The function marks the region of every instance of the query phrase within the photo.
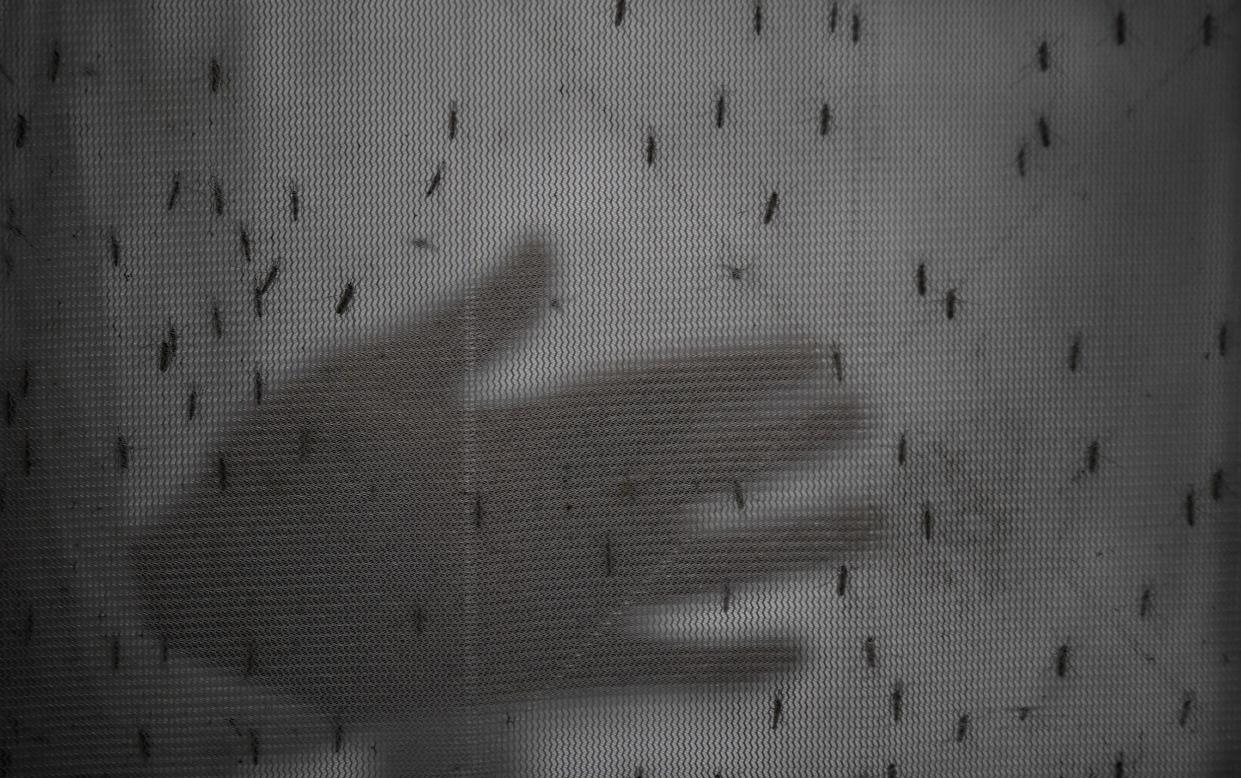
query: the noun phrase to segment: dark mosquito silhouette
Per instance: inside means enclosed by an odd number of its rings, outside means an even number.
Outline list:
[[[119,469],[127,469],[129,465],[130,453],[127,441],[124,436],[118,436],[116,440],[116,464]]]
[[[1178,726],[1184,729],[1190,717],[1196,700],[1196,693],[1190,689],[1184,693],[1182,697],[1178,718]]]
[[[28,129],[28,121],[24,114],[17,114],[14,126],[14,146],[19,149],[23,148],[27,139]]]
[[[858,400],[834,383],[809,381],[824,370],[814,344],[784,341],[742,347],[709,346],[675,360],[654,360],[636,371],[605,374],[513,407],[467,403],[470,375],[520,341],[546,312],[554,270],[553,251],[542,238],[520,242],[502,268],[446,308],[306,369],[251,409],[225,439],[214,466],[130,551],[148,625],[182,655],[252,683],[304,700],[349,726],[389,726],[420,734],[401,768],[435,773],[480,756],[480,742],[467,742],[472,711],[560,691],[614,692],[633,687],[683,688],[694,684],[753,680],[792,667],[801,654],[796,640],[780,636],[709,642],[664,638],[633,629],[642,608],[789,571],[821,569],[868,548],[879,534],[872,510],[861,506],[832,516],[813,509],[729,529],[699,530],[694,509],[708,499],[762,488],[793,466],[810,464],[861,435],[866,415]]]
[[[1043,148],[1050,148],[1052,139],[1052,136],[1049,123],[1045,115],[1040,115],[1036,121],[1039,136],[1040,144]]]
[[[180,172],[175,172],[173,178],[166,200],[166,210],[171,211],[175,208],[181,191],[181,176]]]
[[[245,261],[248,263],[252,261],[252,249],[250,236],[246,226],[243,224],[239,225],[238,232],[239,241]]]
[[[425,198],[431,198],[438,189],[442,182],[444,171],[444,164],[442,161],[437,167],[429,183],[425,193]]]
[[[722,263],[723,267],[728,271],[729,277],[733,282],[740,282],[744,280],[750,268],[749,264],[741,265],[734,265],[726,263]]]
[[[353,298],[355,291],[355,287],[353,282],[348,282],[341,295],[335,308],[336,315],[344,315],[347,311]]]
[[[212,210],[217,217],[223,215],[225,208],[225,199],[222,185],[217,181],[212,181],[212,192],[211,196],[212,202]]]
[[[1072,342],[1070,346],[1067,363],[1069,371],[1074,373],[1078,370],[1081,361],[1082,339],[1082,334],[1079,332],[1074,334]]]
[[[826,136],[832,128],[833,122],[833,116],[830,107],[828,103],[823,103],[820,110],[819,119],[818,132],[820,136]]]
[[[214,94],[219,92],[223,79],[223,73],[219,60],[213,57],[210,61],[209,66],[209,91]]]
[[[1009,86],[1014,86],[1018,83],[1029,78],[1044,79],[1059,75],[1064,75],[1064,71],[1060,66],[1060,51],[1063,40],[1061,36],[1053,37],[1044,32],[1029,39],[1024,50],[1029,52],[1020,66],[1020,76]]]
[[[1058,678],[1064,678],[1068,672],[1069,666],[1070,647],[1066,644],[1062,644],[1057,650],[1055,664],[1055,673]]]

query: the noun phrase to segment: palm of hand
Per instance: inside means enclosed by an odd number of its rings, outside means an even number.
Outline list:
[[[755,349],[705,350],[691,358],[600,377],[518,407],[480,407],[470,400],[470,375],[533,326],[546,303],[554,252],[540,239],[529,239],[472,295],[418,325],[327,360],[294,380],[286,393],[266,399],[227,440],[215,471],[134,548],[133,561],[149,620],[178,652],[355,721],[439,722],[446,744],[452,728],[475,707],[552,692],[747,680],[791,666],[798,649],[789,639],[734,640],[721,644],[643,636],[624,622],[633,607],[722,588],[732,582],[834,563],[841,548],[868,541],[874,529],[862,511],[827,518],[813,512],[728,530],[693,528],[695,504],[724,492],[743,511],[747,492],[861,432],[862,411],[842,390],[811,395],[806,388],[817,362],[811,347],[783,342]]]

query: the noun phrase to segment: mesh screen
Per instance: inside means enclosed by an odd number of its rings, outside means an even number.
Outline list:
[[[0,3],[2,430],[0,461],[0,776],[940,776],[1174,776],[1235,774],[1238,730],[1238,419],[1241,4],[1211,0],[950,1],[638,0],[439,2],[6,2]]]

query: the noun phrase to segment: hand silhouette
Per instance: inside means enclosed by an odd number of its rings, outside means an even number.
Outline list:
[[[223,446],[218,466],[133,548],[132,561],[149,622],[173,651],[306,701],[348,721],[394,721],[436,729],[426,764],[455,764],[471,709],[551,693],[748,680],[791,666],[798,648],[790,639],[671,640],[633,629],[633,608],[723,588],[730,583],[838,563],[841,549],[857,550],[876,530],[863,508],[830,517],[811,512],[719,529],[696,528],[694,509],[723,493],[742,512],[749,492],[859,434],[864,423],[860,405],[836,385],[828,392],[806,380],[819,368],[812,346],[783,342],[749,349],[705,347],[689,358],[595,378],[518,407],[486,406],[471,397],[473,372],[526,334],[547,307],[554,251],[536,236],[521,242],[498,272],[446,310],[314,366],[250,412]]]

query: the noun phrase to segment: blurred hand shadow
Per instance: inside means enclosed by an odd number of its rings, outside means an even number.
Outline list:
[[[484,406],[471,399],[470,374],[529,334],[547,308],[556,251],[546,238],[534,233],[516,243],[497,271],[452,304],[409,327],[324,360],[291,379],[287,390],[265,399],[230,431],[211,472],[131,549],[147,623],[182,656],[266,689],[293,696],[346,723],[414,732],[401,769],[441,770],[505,758],[486,752],[481,709],[566,692],[592,694],[749,681],[792,668],[799,656],[795,641],[781,637],[713,641],[657,638],[626,627],[626,611],[740,582],[830,565],[876,539],[877,521],[865,506],[830,515],[812,509],[719,530],[696,527],[695,507],[721,493],[744,512],[747,493],[772,483],[791,466],[810,464],[860,438],[865,426],[865,406],[838,385],[812,382],[820,364],[813,344],[784,341],[749,347],[704,346],[689,357],[651,361],[638,370],[599,375],[519,406]]]

